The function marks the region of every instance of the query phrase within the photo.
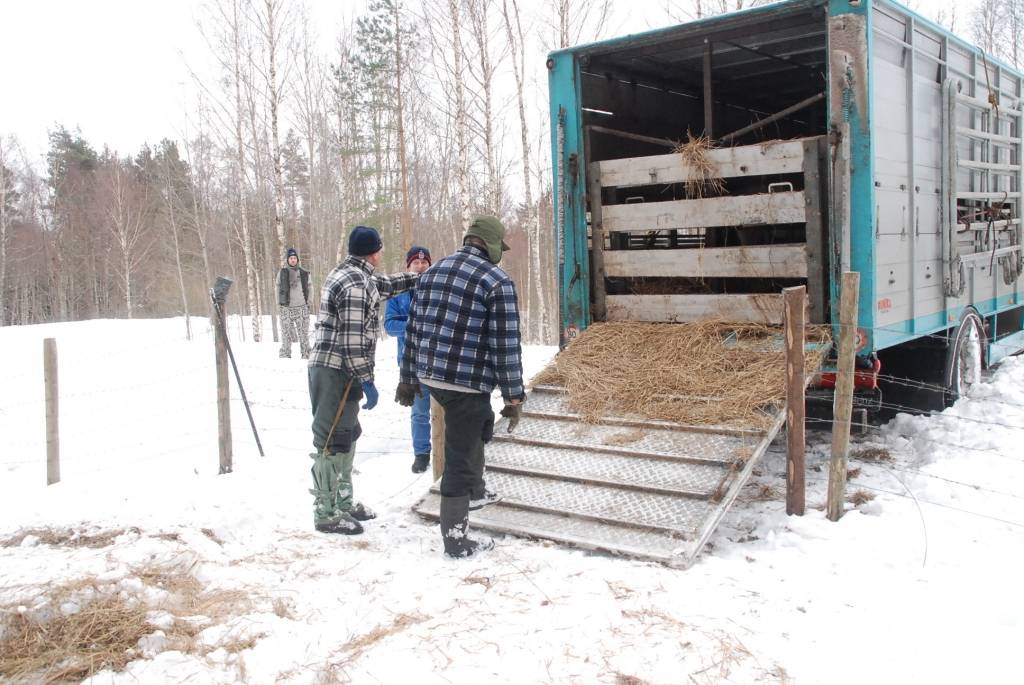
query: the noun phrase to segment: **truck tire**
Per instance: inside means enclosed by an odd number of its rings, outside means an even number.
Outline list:
[[[981,381],[981,373],[984,362],[984,344],[985,340],[984,325],[980,316],[974,309],[969,309],[965,313],[950,339],[952,343],[948,346],[944,379],[945,391],[945,404],[950,407],[955,401],[969,392],[970,388]]]

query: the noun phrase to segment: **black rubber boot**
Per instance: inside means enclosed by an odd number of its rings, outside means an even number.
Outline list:
[[[473,511],[478,510],[486,506],[500,502],[503,498],[501,495],[485,488],[482,492],[482,494],[472,496],[469,503],[469,510]]]
[[[349,535],[358,535],[364,532],[362,525],[347,512],[339,512],[333,520],[323,521],[319,521],[315,523],[315,528],[318,532],[327,533]]]
[[[468,536],[469,495],[460,497],[442,497],[440,507],[440,524],[445,554],[455,558],[463,558],[471,556],[475,553],[491,549],[494,544],[491,538],[473,539]]]
[[[430,454],[416,454],[414,460],[414,462],[411,469],[413,473],[422,473],[426,471],[430,462]]]
[[[349,511],[349,513],[356,521],[368,521],[377,518],[377,514],[370,508],[360,502],[356,502]]]

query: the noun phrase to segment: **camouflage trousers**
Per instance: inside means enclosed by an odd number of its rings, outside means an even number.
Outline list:
[[[299,342],[301,357],[305,360],[309,355],[309,309],[307,305],[300,306],[286,306],[280,307],[281,336],[281,347],[278,355],[283,358],[291,357],[291,345],[295,342]]]

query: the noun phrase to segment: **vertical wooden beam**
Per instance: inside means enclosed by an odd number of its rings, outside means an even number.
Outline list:
[[[228,361],[225,303],[218,305],[214,303],[213,321],[214,325],[215,360],[217,395],[219,473],[224,474],[233,472],[233,450],[231,428]]]
[[[591,245],[592,277],[591,282],[593,298],[593,320],[602,321],[606,319],[606,296],[604,254],[604,234],[602,214],[602,192],[599,163],[593,161],[589,166],[589,195],[591,222]]]
[[[431,431],[432,453],[432,474],[435,482],[443,476],[445,461],[445,410],[435,398],[431,396]]]
[[[46,338],[43,342],[44,368],[45,402],[46,439],[47,451],[47,486],[60,481],[59,434],[59,408],[57,346],[55,338]]]
[[[822,202],[822,179],[826,177],[821,168],[822,159],[827,155],[827,139],[823,136],[805,140],[803,144],[804,152],[803,168],[806,211],[805,237],[807,253],[807,295],[809,303],[808,316],[811,323],[823,324],[827,321],[825,311],[827,274],[825,268],[826,260],[823,225],[827,219]]]
[[[828,519],[837,522],[843,513],[854,386],[854,371],[858,321],[857,312],[859,297],[859,272],[843,272],[840,295],[840,332],[833,414],[833,425],[827,508]]]
[[[784,288],[786,361],[787,413],[787,473],[786,510],[788,515],[804,515],[805,509],[805,386],[806,382],[805,359],[805,316],[807,295],[805,286]]]
[[[704,135],[713,140],[714,139],[713,128],[713,99],[712,76],[712,65],[713,43],[709,40],[705,39],[705,47],[703,63],[703,89],[704,111]]]

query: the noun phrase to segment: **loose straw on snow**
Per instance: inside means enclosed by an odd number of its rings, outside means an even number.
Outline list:
[[[563,386],[567,390],[570,409],[592,423],[609,414],[632,414],[647,418],[703,425],[708,424],[763,428],[771,421],[774,408],[785,399],[785,353],[780,328],[756,324],[727,324],[715,320],[680,324],[660,324],[629,322],[598,323],[591,326],[534,379],[534,384]],[[809,373],[817,369],[827,351],[828,328],[808,327],[808,341],[822,344],[807,353],[806,368]]]

